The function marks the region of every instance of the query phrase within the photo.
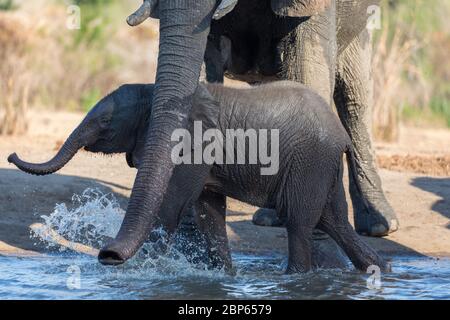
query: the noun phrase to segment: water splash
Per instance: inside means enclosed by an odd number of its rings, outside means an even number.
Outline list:
[[[42,215],[43,223],[43,229],[53,231],[60,236],[73,243],[77,243],[97,249],[102,248],[108,241],[116,236],[122,223],[125,212],[120,206],[114,195],[110,193],[106,194],[100,190],[88,188],[80,195],[74,195],[69,206],[65,203],[56,204],[54,211],[49,215]],[[192,250],[191,239],[186,239],[182,234],[178,234],[171,240],[161,228],[153,231],[155,242],[145,243],[135,256],[127,262],[121,270],[127,269],[127,277],[132,272],[166,276],[189,276],[198,275],[200,269],[203,276],[219,276],[224,274],[223,270],[208,270],[208,265],[202,258],[206,253],[205,249]],[[57,248],[62,252],[68,250],[67,246],[63,246],[45,232],[39,229],[32,231],[32,237],[44,242],[49,249]]]
[[[64,203],[56,205],[54,211],[49,215],[42,215],[45,227],[54,231],[68,240],[72,242],[77,242],[95,248],[101,248],[110,239],[115,237],[120,227],[124,217],[124,210],[121,209],[116,198],[110,193],[106,194],[97,189],[88,188],[80,195],[74,195],[69,206]],[[40,239],[46,242],[49,247],[59,246],[48,239]],[[42,235],[34,233],[33,236],[40,238]],[[67,248],[60,247],[61,252]]]

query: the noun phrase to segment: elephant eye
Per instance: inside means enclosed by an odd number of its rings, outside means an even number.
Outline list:
[[[104,117],[106,118],[101,118],[100,121],[100,126],[103,128],[108,127],[110,125],[111,121],[111,119],[109,118]]]

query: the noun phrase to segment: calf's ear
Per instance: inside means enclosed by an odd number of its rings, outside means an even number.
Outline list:
[[[147,134],[149,125],[149,121],[147,117],[147,120],[140,124],[136,130],[135,137],[135,144],[132,151],[126,153],[126,161],[130,168],[135,168],[139,170],[141,165],[144,154],[144,149],[147,139]]]
[[[144,152],[145,140],[142,140],[142,139],[137,142],[135,147],[133,151],[131,152],[126,153],[126,161],[129,167],[131,168],[135,168],[139,170],[141,165],[141,161],[143,157]]]
[[[206,86],[200,83],[195,93],[193,100],[193,107],[189,116],[189,124],[188,129],[192,137],[194,136],[194,123],[200,120],[204,132],[209,129],[213,129],[218,127],[220,108],[218,101],[211,95]],[[148,120],[137,129],[136,142],[132,152],[128,152],[126,155],[126,160],[129,167],[139,169],[144,153],[144,148],[146,141],[146,137],[148,129]]]
[[[330,5],[332,0],[271,0],[272,9],[274,13],[280,16],[291,17],[309,17],[320,13],[326,10]]]
[[[210,93],[204,84],[200,83],[196,91],[194,98],[194,104],[190,115],[189,124],[191,130],[193,125],[195,121],[201,121],[203,126],[203,130],[205,131],[213,128],[217,128],[219,119],[219,115],[220,107],[219,103]]]

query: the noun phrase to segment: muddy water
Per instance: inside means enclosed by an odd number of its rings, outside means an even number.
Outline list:
[[[172,247],[165,256],[156,256],[153,248],[148,246],[132,260],[120,268],[110,268],[99,265],[94,257],[69,253],[49,242],[48,246],[62,250],[51,255],[33,258],[0,257],[0,299],[206,299],[450,299],[450,259],[440,259],[405,257],[393,257],[391,262],[393,267],[393,273],[382,275],[379,279],[367,274],[358,273],[350,267],[344,271],[334,271],[324,270],[302,275],[284,275],[285,257],[276,255],[260,256],[237,253],[232,256],[237,272],[237,276],[229,276],[219,271],[209,271],[201,264],[194,265],[188,262],[185,257]],[[94,190],[87,190],[84,194],[74,197],[71,205],[59,204],[51,214],[43,217],[43,223],[68,239],[95,247],[101,247],[107,237],[113,237],[117,231],[123,218],[123,212],[113,197]]]

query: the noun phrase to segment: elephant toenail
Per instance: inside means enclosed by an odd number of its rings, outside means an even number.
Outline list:
[[[376,224],[371,227],[371,235],[377,237],[379,237],[386,236],[389,232],[388,228],[382,224]]]
[[[396,219],[392,219],[394,220],[391,220],[391,226],[390,230],[391,228],[390,232],[394,232],[398,230],[399,228],[399,223]]]

